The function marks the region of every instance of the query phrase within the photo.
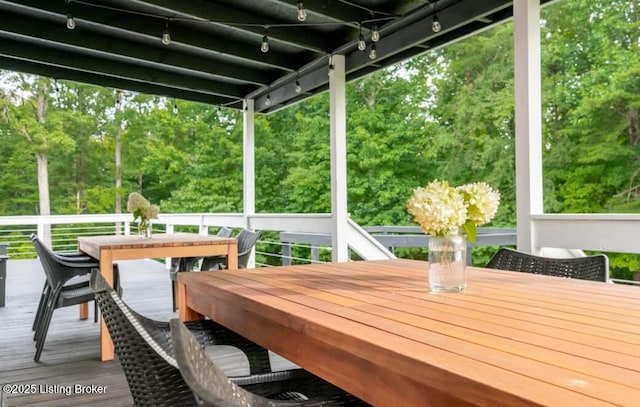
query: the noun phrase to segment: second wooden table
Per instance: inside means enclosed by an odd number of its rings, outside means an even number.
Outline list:
[[[145,239],[135,235],[86,236],[78,238],[78,249],[83,252],[99,260],[101,273],[109,283],[113,286],[113,261],[150,258],[179,257],[189,257],[226,255],[228,269],[237,269],[237,241],[233,238],[225,238],[186,233],[177,233],[173,234],[154,234],[152,238]],[[113,343],[103,320],[101,326],[101,361],[113,360],[114,356]]]

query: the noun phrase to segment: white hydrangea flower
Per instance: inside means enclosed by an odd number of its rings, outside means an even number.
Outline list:
[[[494,190],[487,183],[481,182],[473,183],[455,188],[462,193],[467,204],[467,216],[477,226],[483,225],[491,221],[497,212],[500,201],[500,194]]]
[[[458,228],[465,223],[467,215],[467,208],[462,194],[449,185],[447,181],[434,180],[425,187],[416,188],[413,193],[407,204],[408,211],[420,226],[423,232],[433,235],[445,235],[450,231]]]
[[[136,192],[132,192],[128,198],[127,206],[127,210],[133,214],[135,220],[140,219],[141,222],[145,222],[151,219],[157,219],[159,211],[159,207],[156,205],[151,205],[149,201],[140,194]]]
[[[407,203],[408,212],[412,215],[424,233],[443,236],[452,231],[462,227],[468,238],[473,244],[477,236],[477,226],[483,225],[489,222],[496,215],[500,201],[500,194],[484,182],[473,183],[455,188],[450,186],[447,181],[440,181],[436,179],[424,187],[416,188]]]

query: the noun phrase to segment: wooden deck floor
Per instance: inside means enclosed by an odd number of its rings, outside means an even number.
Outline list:
[[[44,279],[38,260],[10,260],[7,265],[6,306],[0,309],[0,384],[22,384],[35,385],[35,394],[7,394],[0,390],[0,407],[27,406],[33,407],[80,406],[131,406],[133,402],[124,376],[118,361],[99,362],[99,324],[93,323],[93,302],[89,307],[90,311],[89,320],[80,321],[77,306],[55,310],[40,362],[32,361],[35,350],[31,326]],[[124,300],[136,311],[155,319],[167,320],[178,315],[171,311],[171,287],[167,272],[161,263],[150,260],[120,262]],[[90,386],[106,386],[105,393],[77,394],[72,390],[70,395],[65,394],[68,389],[75,389],[75,385]]]

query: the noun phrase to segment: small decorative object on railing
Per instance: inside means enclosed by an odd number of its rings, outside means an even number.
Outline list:
[[[134,217],[134,221],[138,221],[138,231],[141,237],[148,239],[152,237],[152,224],[150,220],[158,218],[159,208],[157,205],[151,205],[150,202],[137,192],[133,192],[129,196],[127,204],[127,210],[132,213]]]
[[[462,291],[466,286],[466,243],[463,236],[459,234],[461,227],[471,243],[475,242],[477,235],[477,227],[488,223],[496,214],[500,200],[500,194],[485,183],[472,183],[454,188],[446,181],[434,180],[425,187],[420,187],[415,189],[407,204],[408,211],[420,226],[422,231],[430,235],[428,251],[429,265],[429,283],[432,291],[441,292],[453,292]]]

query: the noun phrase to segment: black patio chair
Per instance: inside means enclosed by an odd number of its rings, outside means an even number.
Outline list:
[[[183,379],[175,360],[169,323],[146,318],[128,307],[97,270],[91,272],[91,286],[109,332],[115,346],[115,352],[125,374],[135,406],[182,406],[195,406],[196,402],[193,393]],[[231,378],[235,383],[245,386],[277,391],[280,380],[311,377],[309,373],[299,368],[272,372],[268,351],[243,337],[210,320],[200,320],[185,323],[189,330],[197,339],[199,346],[229,345],[243,352],[249,365],[249,374]]]
[[[608,282],[608,257],[603,254],[571,258],[558,258],[542,257],[529,254],[508,248],[501,248],[490,260],[485,267],[488,268],[531,273],[579,279]]]
[[[280,380],[287,390],[286,392],[276,392],[263,388],[260,395],[256,390],[233,383],[207,354],[187,328],[179,319],[172,319],[170,323],[176,360],[182,376],[195,395],[199,406],[212,407],[227,406],[277,407],[294,406],[367,406],[368,404],[350,394],[315,376],[310,376],[302,380]]]
[[[174,313],[176,310],[176,280],[178,272],[193,271],[196,263],[202,261],[203,257],[185,257],[183,258],[172,258],[169,273],[172,289],[172,308]],[[230,237],[232,233],[232,229],[221,227],[216,234],[217,237]]]
[[[247,229],[242,229],[236,237],[238,246],[238,268],[242,269],[247,267],[251,252],[258,240],[261,234],[260,230],[254,232]],[[207,271],[224,269],[226,266],[226,256],[208,256],[203,259],[200,269],[202,271]]]
[[[99,262],[89,256],[78,254],[57,254],[47,247],[36,235],[32,234],[30,238],[34,246],[45,274],[45,282],[32,327],[36,344],[36,352],[34,356],[34,361],[39,361],[46,338],[54,310],[60,308],[84,303],[95,300],[90,287],[88,276],[92,269],[99,267]],[[118,265],[114,263],[114,285],[121,291]],[[97,322],[97,307],[94,307],[94,321]]]
[[[79,263],[86,263],[97,262],[94,258],[82,253],[68,253],[52,252],[63,261]],[[41,317],[42,310],[43,310],[46,303],[46,298],[48,291],[49,284],[45,277],[45,281],[44,283],[35,317],[32,326],[32,331],[35,331],[37,323]],[[80,285],[84,284],[88,284],[89,278],[89,274],[75,277],[65,284],[65,287],[69,287],[76,284]],[[94,322],[97,322],[97,304],[94,303]]]

